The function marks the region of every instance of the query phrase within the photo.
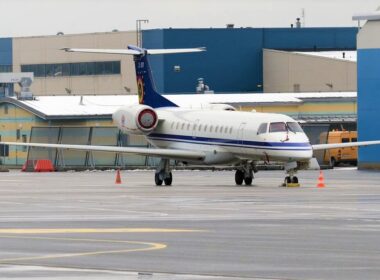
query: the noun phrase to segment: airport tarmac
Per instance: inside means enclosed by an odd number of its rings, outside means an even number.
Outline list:
[[[174,171],[173,187],[153,187],[153,171],[121,171],[122,185],[115,184],[115,171],[43,173],[24,173],[17,171],[0,174],[0,279],[190,279],[380,279],[380,172],[359,171],[354,168],[339,168],[324,171],[326,188],[316,188],[319,171],[300,172],[298,177],[303,185],[299,188],[278,188],[284,177],[283,171],[264,171],[257,173],[252,187],[234,185],[234,171]]]

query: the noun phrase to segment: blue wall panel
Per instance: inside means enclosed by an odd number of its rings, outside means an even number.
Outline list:
[[[271,28],[267,29],[264,29],[264,33],[263,42],[264,48],[268,48],[286,50],[313,50],[317,51],[322,50],[337,50],[341,49],[345,50],[349,49],[354,50],[356,49],[356,40],[357,28]]]
[[[210,88],[218,92],[261,92],[263,83],[263,69],[262,52],[263,48],[268,48],[284,50],[341,50],[356,49],[356,40],[357,28],[246,28],[222,29],[164,29],[143,31],[143,46],[147,48],[182,48],[205,46],[208,52],[203,53],[170,55],[158,58],[151,57],[152,67],[155,72],[155,77],[158,81],[157,85],[160,92],[171,93],[194,92],[198,78],[203,77]],[[174,72],[174,65],[178,65],[182,68],[180,72]]]
[[[149,57],[149,60],[151,67],[153,75],[153,79],[156,87],[159,92],[163,92],[164,84],[164,55],[155,55]],[[145,30],[143,34],[143,46],[147,48],[164,48],[164,41],[163,30]]]
[[[380,140],[380,123],[378,119],[380,107],[380,49],[360,49],[358,52],[358,135],[360,141],[373,140]],[[359,149],[359,159],[360,163],[380,163],[380,151],[379,147],[374,146],[372,147],[367,147]]]
[[[187,30],[165,30],[165,47],[195,47],[204,46],[207,48],[207,52],[191,54],[182,54],[165,57],[165,92],[194,92],[198,78],[203,77],[210,88],[218,92],[235,91],[241,92],[262,90],[256,86],[262,83],[262,53],[255,50],[262,49],[262,29],[253,30],[241,29],[236,30],[220,29],[216,29],[211,32],[207,29],[189,29]],[[181,67],[181,72],[174,72],[173,67],[178,63]]]
[[[10,38],[0,38],[0,65],[12,65],[12,39]]]

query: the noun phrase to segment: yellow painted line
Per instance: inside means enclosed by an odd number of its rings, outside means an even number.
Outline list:
[[[49,228],[41,229],[32,229],[0,229],[0,234],[53,234],[76,233],[183,233],[200,232],[204,232],[204,230],[178,229],[154,228],[72,228],[64,229],[60,228],[54,229]]]
[[[58,238],[36,237],[8,236],[0,236],[0,238],[8,238],[27,239],[50,240],[70,241],[85,242],[113,243],[121,243],[126,244],[141,245],[145,247],[141,248],[128,249],[114,250],[93,251],[89,252],[81,252],[61,254],[56,254],[36,256],[14,258],[0,259],[0,263],[6,263],[18,261],[23,261],[38,260],[47,259],[64,258],[73,257],[92,256],[104,254],[114,254],[135,252],[148,251],[164,249],[168,245],[161,243],[143,242],[133,241],[129,241],[93,239],[87,239],[65,238]]]

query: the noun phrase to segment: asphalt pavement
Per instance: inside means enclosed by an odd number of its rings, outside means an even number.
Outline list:
[[[282,171],[264,171],[257,173],[252,186],[235,186],[233,171],[174,171],[173,187],[154,187],[153,171],[121,171],[122,184],[115,184],[116,171],[59,172],[55,173],[25,173],[18,171],[0,174],[0,279],[229,279],[380,279],[380,172],[370,171],[359,171],[354,168],[340,168],[324,171],[325,188],[316,188],[319,172],[315,171],[299,172],[301,188],[279,188],[285,175]]]

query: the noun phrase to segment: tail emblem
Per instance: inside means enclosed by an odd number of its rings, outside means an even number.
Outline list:
[[[144,104],[144,94],[145,96],[144,89],[144,84],[142,76],[138,76],[137,79],[137,84],[138,94],[139,104]]]

